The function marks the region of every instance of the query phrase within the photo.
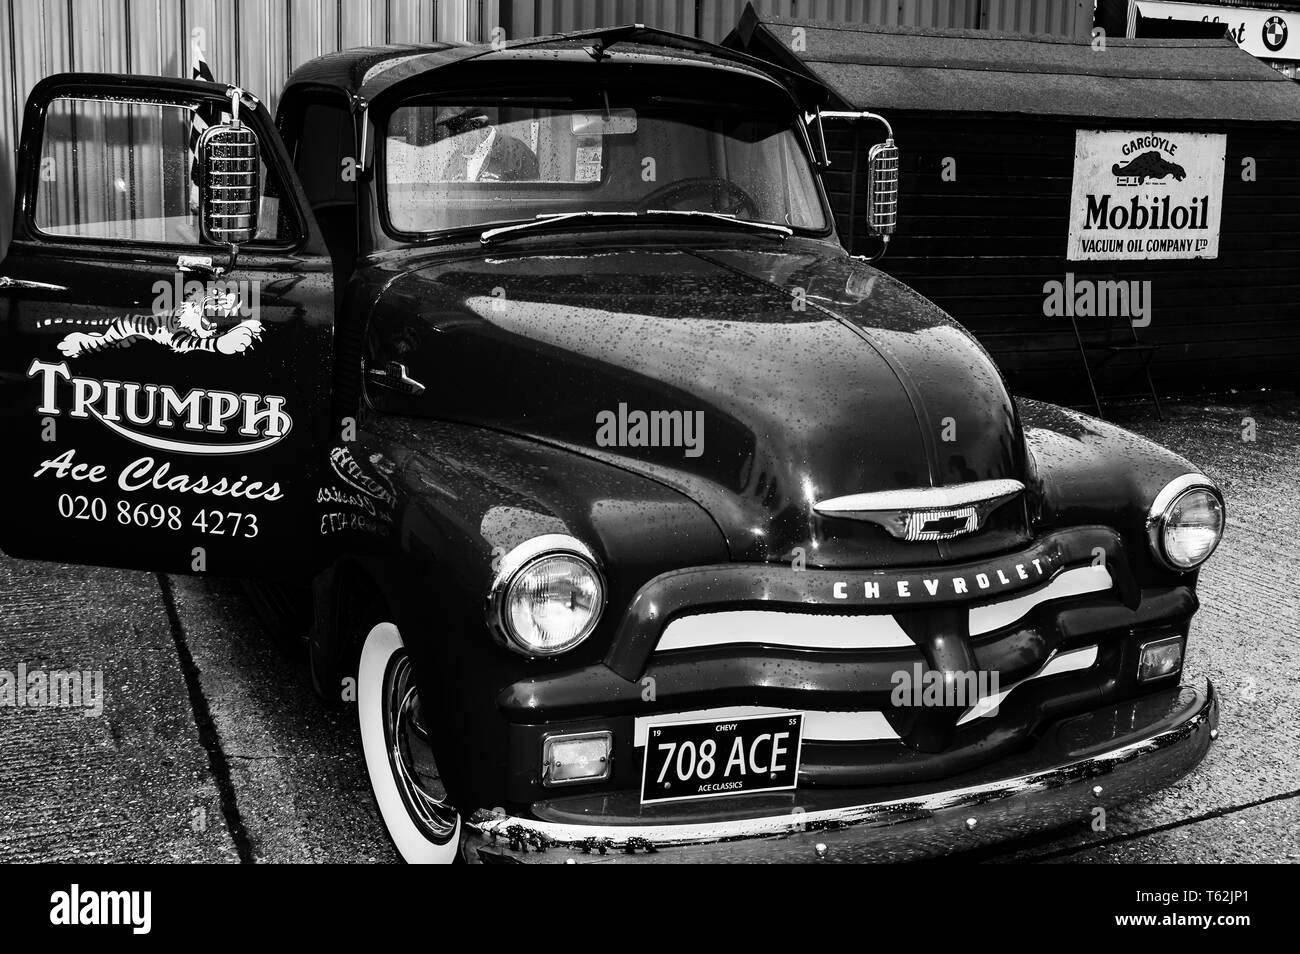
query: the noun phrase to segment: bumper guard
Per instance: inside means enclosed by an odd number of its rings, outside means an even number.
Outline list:
[[[818,861],[870,862],[907,860],[952,853],[1089,818],[1094,806],[1114,807],[1168,785],[1187,774],[1201,761],[1217,734],[1218,704],[1212,684],[1200,689],[1183,686],[1103,707],[1049,726],[1036,746],[1022,755],[1005,759],[956,780],[952,788],[883,799],[881,789],[843,790],[846,806],[743,819],[726,819],[724,798],[719,800],[719,820],[692,824],[576,824],[526,819],[479,811],[465,824],[461,850],[470,862],[631,862],[640,863]]]

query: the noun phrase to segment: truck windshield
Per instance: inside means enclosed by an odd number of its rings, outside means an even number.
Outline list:
[[[743,107],[651,97],[630,105],[601,101],[588,105],[512,100],[411,102],[392,111],[383,140],[383,186],[388,224],[396,232],[413,235],[531,220],[537,217],[578,212],[648,212],[662,210],[709,212],[816,233],[827,230],[826,212],[791,112],[784,117]]]

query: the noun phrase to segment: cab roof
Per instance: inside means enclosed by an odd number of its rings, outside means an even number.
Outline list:
[[[516,40],[502,44],[440,43],[425,45],[394,45],[354,48],[317,57],[291,73],[284,91],[303,86],[332,86],[351,98],[372,101],[406,79],[470,60],[555,62],[557,55],[582,51],[615,57],[621,52],[636,53],[639,59],[666,64],[711,66],[768,78],[789,89],[801,106],[810,108],[830,102],[830,93],[820,82],[787,67],[695,38],[634,24],[624,26]]]

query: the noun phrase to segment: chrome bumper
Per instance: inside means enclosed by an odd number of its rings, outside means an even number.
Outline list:
[[[832,809],[693,824],[565,824],[478,812],[466,823],[461,847],[467,861],[664,863],[810,861],[879,862],[942,855],[1091,818],[1096,807],[1111,808],[1168,785],[1185,775],[1201,761],[1217,734],[1218,708],[1213,686],[1207,681],[1204,690],[1183,687],[1104,707],[1049,726],[1040,743],[1023,756],[997,763],[963,785],[909,797],[867,800]],[[869,789],[852,793],[869,797]]]

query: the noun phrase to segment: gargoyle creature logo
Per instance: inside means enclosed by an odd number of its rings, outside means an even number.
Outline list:
[[[1140,185],[1148,179],[1162,179],[1172,175],[1175,180],[1180,181],[1186,178],[1186,171],[1182,166],[1164,159],[1157,150],[1152,150],[1143,153],[1130,160],[1126,166],[1115,162],[1111,170],[1120,185]]]
[[[223,331],[218,328],[213,318],[231,317],[240,311],[238,292],[217,289],[208,291],[201,299],[195,295],[168,314],[133,314],[116,318],[103,333],[74,332],[65,336],[57,348],[68,359],[114,347],[128,347],[141,340],[151,341],[178,353],[201,351],[226,355],[241,354],[251,350],[262,334],[262,324],[258,319],[246,318]]]

